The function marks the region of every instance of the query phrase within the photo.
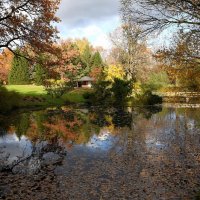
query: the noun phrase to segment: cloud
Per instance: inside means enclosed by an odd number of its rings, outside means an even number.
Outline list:
[[[112,46],[111,45],[109,38],[109,33],[113,31],[118,25],[120,23],[118,17],[115,17],[103,22],[96,24],[97,23],[89,24],[88,25],[83,27],[81,26],[68,29],[67,27],[62,27],[61,36],[62,39],[73,38],[81,38],[85,37],[86,38],[95,46],[101,46],[106,49],[108,49]]]
[[[84,38],[82,37],[88,38],[91,43],[95,46],[101,46],[106,49],[109,49],[111,45],[107,34],[103,31],[102,30],[102,29],[95,25],[89,25],[91,26],[84,27],[73,29],[72,30],[68,32],[67,36],[71,37],[72,38]]]
[[[101,46],[105,48],[110,48],[110,43],[108,37],[109,32],[111,32],[118,26],[120,22],[119,17],[119,0],[62,0],[58,14],[62,21],[58,26],[60,32],[61,38],[65,39],[68,38],[80,38],[84,37],[88,38],[91,43],[96,46]]]
[[[62,0],[59,11],[58,12],[58,16],[62,19],[62,23],[71,28],[72,27],[88,26],[88,23],[93,23],[109,19],[111,16],[111,18],[117,16],[119,11],[119,0]]]

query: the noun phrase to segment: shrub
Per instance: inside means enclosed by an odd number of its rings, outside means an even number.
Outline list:
[[[133,82],[124,80],[116,78],[115,77],[114,82],[111,89],[113,97],[113,106],[116,107],[123,107],[127,105],[127,102],[128,98],[130,95],[132,91],[132,83]]]
[[[151,90],[144,88],[142,88],[142,92],[138,94],[137,93],[133,99],[133,105],[150,105],[161,104],[162,102],[162,97],[161,97],[157,95],[153,94]]]
[[[154,90],[159,90],[160,88],[167,87],[170,83],[167,73],[162,71],[163,72],[154,73],[150,74],[149,80],[146,83],[146,87],[147,87],[151,90],[156,91]]]
[[[109,81],[98,81],[94,86],[94,92],[84,94],[84,97],[89,105],[93,105],[97,106],[100,105],[104,107],[113,106],[115,107],[122,108],[127,105],[127,102],[128,98],[132,91],[132,83],[129,81],[122,80],[117,78],[115,78],[113,83]]]
[[[45,88],[45,91],[46,89],[48,95],[49,95],[53,98],[58,98],[62,96],[65,92],[70,90],[72,87],[73,86],[69,83],[66,83],[66,82],[62,80],[58,80],[50,79],[51,80],[46,80],[44,84]]]
[[[88,104],[92,104],[92,99],[94,99],[94,92],[85,92],[83,95],[83,97],[86,101]]]
[[[92,93],[88,93],[84,94],[84,97],[89,105],[96,105],[94,106],[100,105],[106,107],[110,105],[112,101],[111,90],[111,82],[107,81],[101,81],[103,80],[99,81],[95,84],[94,83],[93,89],[94,87],[94,92]]]

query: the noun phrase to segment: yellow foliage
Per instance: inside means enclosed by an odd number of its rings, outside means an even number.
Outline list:
[[[48,82],[54,84],[64,84],[66,82],[62,79],[58,80],[54,79],[47,79]]]
[[[133,86],[132,95],[130,96],[135,97],[138,95],[142,94],[143,92],[141,81],[140,83],[139,81],[134,83],[133,82]]]
[[[90,46],[90,45],[89,41],[85,38],[81,38],[83,39],[76,39],[75,42],[79,49],[81,55],[82,53],[83,55],[84,49],[85,51],[86,46]]]
[[[125,74],[124,70],[123,69],[120,65],[111,65],[107,66],[104,70],[104,74],[106,75],[106,81],[110,81],[113,82],[115,78],[122,79],[124,78]]]

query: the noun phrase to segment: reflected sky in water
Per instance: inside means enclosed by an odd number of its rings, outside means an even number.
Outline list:
[[[140,148],[145,148],[145,151],[151,153],[168,152],[173,151],[176,145],[179,150],[183,147],[188,149],[187,144],[193,148],[198,147],[200,130],[199,132],[200,118],[199,109],[182,108],[180,109],[165,107],[154,112],[154,109],[137,109],[126,111],[112,111],[95,109],[95,111],[86,109],[74,110],[71,108],[65,108],[60,110],[52,109],[41,111],[29,112],[17,114],[5,117],[1,122],[1,129],[3,134],[0,137],[0,156],[1,160],[7,160],[6,164],[10,164],[19,158],[29,156],[38,142],[45,141],[50,144],[57,143],[71,153],[79,148],[79,153],[86,151],[94,154],[127,151],[140,144]]]
[[[95,108],[87,109],[75,109],[67,107],[60,109],[50,109],[38,111],[14,113],[9,116],[0,116],[0,171],[11,169],[13,174],[36,174],[50,167],[53,172],[58,179],[60,190],[72,199],[80,196],[85,199],[91,198],[91,193],[87,193],[88,189],[93,190],[94,199],[99,199],[99,194],[104,195],[104,199],[123,199],[121,198],[130,199],[138,199],[138,194],[143,199],[169,199],[189,199],[196,191],[199,187],[200,161],[200,108],[194,108],[154,107],[128,109],[127,111],[111,109],[107,110]],[[44,172],[49,173],[49,169]],[[101,186],[104,188],[100,191]],[[103,190],[110,191],[109,193]]]

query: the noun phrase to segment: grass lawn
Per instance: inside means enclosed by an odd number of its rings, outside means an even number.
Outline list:
[[[17,92],[22,95],[26,96],[30,95],[31,96],[36,96],[47,95],[47,94],[43,86],[29,85],[9,85],[5,86],[8,91],[13,91]]]
[[[49,95],[48,95],[43,86],[27,85],[7,85],[9,86],[5,86],[8,91],[13,91],[18,93],[22,96],[22,100],[20,100],[20,102],[19,107],[23,107],[40,106],[60,106],[64,105],[68,103],[84,103],[85,101],[83,94],[89,91],[91,91],[91,89],[84,89],[82,88],[78,89],[74,89],[74,90],[64,94],[64,95],[59,98],[53,98]]]

